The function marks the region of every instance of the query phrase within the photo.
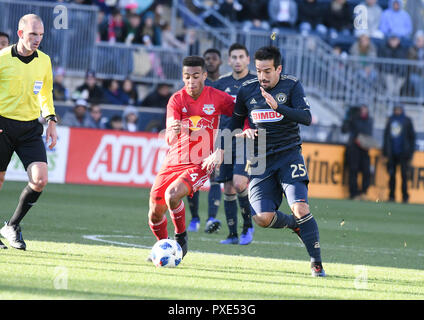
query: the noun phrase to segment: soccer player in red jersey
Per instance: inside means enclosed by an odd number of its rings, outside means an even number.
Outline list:
[[[185,207],[182,199],[186,196],[192,196],[209,178],[214,168],[214,163],[221,163],[223,156],[222,150],[214,151],[215,140],[218,133],[220,114],[231,116],[234,108],[233,98],[228,93],[204,85],[207,75],[204,58],[197,56],[188,56],[183,61],[182,75],[185,87],[173,94],[168,103],[167,110],[166,132],[165,138],[170,148],[150,192],[149,225],[153,233],[158,240],[168,238],[166,210],[169,210],[171,218],[175,228],[175,239],[183,249],[183,257],[187,252],[187,235],[185,223]]]

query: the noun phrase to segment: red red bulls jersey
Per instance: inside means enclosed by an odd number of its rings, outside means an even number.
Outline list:
[[[183,88],[172,95],[167,106],[167,131],[172,120],[176,119],[181,120],[182,124],[181,132],[177,141],[171,145],[165,161],[167,166],[175,166],[183,164],[199,164],[214,151],[215,140],[218,132],[220,117],[221,114],[231,117],[234,109],[234,101],[233,97],[224,92],[209,86],[205,86],[200,96],[195,101]]]

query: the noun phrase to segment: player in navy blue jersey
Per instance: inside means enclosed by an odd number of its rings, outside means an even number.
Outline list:
[[[206,223],[205,230],[208,233],[212,233],[218,231],[221,226],[221,222],[216,218],[221,200],[221,184],[215,181],[215,173],[212,173],[209,180],[210,184],[210,189],[208,195],[208,219]],[[215,48],[209,48],[204,52],[203,57],[205,60],[207,74],[207,78],[205,81],[205,86],[209,86],[214,87],[220,76],[220,67],[222,64],[221,52]],[[199,207],[199,191],[196,191],[193,196],[187,198],[192,218],[187,229],[190,232],[197,232],[200,227],[200,218],[198,213]]]
[[[278,48],[271,46],[260,48],[255,54],[255,63],[257,74],[257,78],[244,83],[238,94],[231,123],[229,129],[241,129],[247,116],[252,126],[236,136],[242,136],[255,140],[254,154],[255,158],[250,169],[249,198],[254,222],[263,228],[289,228],[296,232],[303,242],[311,259],[312,276],[326,276],[322,265],[318,226],[310,211],[308,203],[308,176],[301,150],[301,138],[299,134],[299,124],[310,125],[311,121],[310,107],[306,99],[301,83],[294,77],[287,75],[282,75],[281,55]],[[286,214],[278,210],[284,194],[293,214]],[[222,157],[203,164],[206,168],[210,166],[219,165],[223,159]],[[265,168],[260,168],[264,162],[261,157],[265,158]],[[263,133],[266,139],[264,143],[257,143],[262,141]]]
[[[246,245],[252,242],[254,230],[252,223],[251,212],[248,196],[248,190],[249,176],[246,170],[246,159],[244,158],[240,161],[236,161],[236,142],[234,138],[233,145],[233,150],[232,163],[221,165],[215,180],[220,183],[224,183],[224,207],[229,233],[228,237],[220,242],[222,244],[235,244]],[[232,69],[230,74],[222,76],[215,84],[215,88],[223,91],[233,96],[235,100],[238,92],[243,83],[256,77],[257,76],[249,71],[250,58],[249,53],[246,47],[238,43],[235,43],[230,46],[228,53],[228,62]],[[237,198],[238,200],[243,220],[243,226],[239,241],[237,229],[238,222],[237,213]],[[231,117],[221,116],[221,128],[226,127],[231,119]]]

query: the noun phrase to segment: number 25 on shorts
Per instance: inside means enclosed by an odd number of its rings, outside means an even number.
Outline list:
[[[292,178],[304,177],[307,174],[306,169],[304,164],[291,164],[290,166],[292,169]]]

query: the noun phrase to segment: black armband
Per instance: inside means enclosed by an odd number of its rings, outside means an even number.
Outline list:
[[[45,117],[46,122],[48,123],[50,121],[55,121],[53,122],[57,123],[57,119],[56,115],[52,114],[53,115],[47,115],[49,116]]]

